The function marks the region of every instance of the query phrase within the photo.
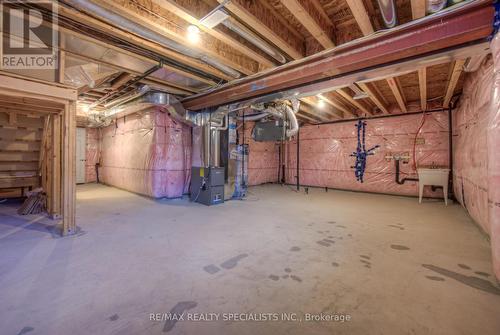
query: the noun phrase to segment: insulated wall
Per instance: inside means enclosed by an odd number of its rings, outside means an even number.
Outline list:
[[[395,163],[390,157],[395,154],[409,156],[409,164],[401,164],[401,179],[410,176],[414,176],[413,163],[413,149],[415,144],[415,156],[419,167],[430,166],[449,167],[449,138],[448,115],[446,111],[425,114],[415,114],[381,118],[366,120],[366,150],[377,145],[381,146],[367,160],[363,183],[357,181],[352,167],[356,159],[350,155],[357,150],[357,134],[356,121],[344,122],[312,126],[305,126],[300,129],[299,176],[301,185],[335,188],[340,189],[414,196],[418,195],[418,186],[417,182],[408,181],[402,185],[396,184]],[[297,150],[296,139],[287,144],[286,175],[286,181],[292,184],[296,183],[297,172],[296,165]],[[430,187],[426,187],[424,195],[435,197],[442,197],[442,190],[432,191]],[[421,126],[418,136],[415,135]]]
[[[500,38],[498,34],[491,43],[493,58],[488,58],[476,72],[467,74],[458,107],[454,112],[454,148],[453,152],[454,162],[454,189],[456,197],[479,226],[490,236],[494,271],[497,278],[500,279],[500,139]]]
[[[491,233],[490,232],[492,248],[493,266],[496,277],[500,280],[500,149],[500,57],[500,35],[497,33],[491,44],[494,62],[493,81],[492,97],[488,113],[487,136],[488,158],[488,208]]]
[[[493,80],[493,61],[489,59],[479,70],[466,76],[462,94],[457,107],[453,113],[453,151],[454,167],[453,171],[454,193],[457,199],[467,210],[471,216],[482,228],[485,232],[490,233],[490,225],[488,217],[488,160],[487,133],[489,113],[491,98],[491,92]]]
[[[123,189],[155,198],[165,197],[170,198],[180,197],[188,190],[190,178],[191,160],[191,127],[175,122],[167,114],[154,107],[146,111],[120,118],[114,124],[102,129],[101,142],[101,167],[99,171],[101,182]]]
[[[252,139],[252,131],[255,124],[254,122],[245,122],[244,130],[245,130],[243,135],[243,126],[241,125],[238,132],[239,136],[239,143],[243,143],[247,144],[249,149],[248,166],[248,182],[250,186],[279,181],[278,180],[279,152],[279,143],[271,142],[257,142]]]

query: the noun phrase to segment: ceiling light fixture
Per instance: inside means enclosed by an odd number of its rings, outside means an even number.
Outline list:
[[[189,25],[187,29],[187,37],[189,42],[194,44],[199,42],[200,38],[200,29],[195,25]]]
[[[318,99],[317,103],[317,107],[321,109],[323,109],[325,106],[326,105],[324,100],[320,99]]]

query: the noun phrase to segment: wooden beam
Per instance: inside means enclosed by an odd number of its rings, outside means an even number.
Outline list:
[[[313,97],[300,98],[301,102],[300,108],[302,111],[319,120],[320,122],[329,121],[333,118],[337,119],[341,119],[343,116],[339,115],[329,108],[325,108],[321,109],[317,106],[317,98]]]
[[[458,60],[453,63],[452,67],[452,71],[449,77],[449,78],[443,103],[443,108],[448,108],[452,97],[461,74],[465,63],[465,59],[461,59],[463,60]]]
[[[302,111],[300,111],[297,113],[297,117],[300,118],[317,123],[321,121],[319,120],[309,116]]]
[[[374,29],[369,17],[362,0],[346,0],[347,3],[359,27],[364,36],[374,33]]]
[[[364,92],[368,94],[370,98],[381,111],[385,114],[389,114],[387,107],[380,96],[378,94],[375,88],[370,83],[366,83],[358,82],[357,84]]]
[[[426,74],[427,72],[425,67],[418,69],[419,86],[420,96],[421,111],[426,111],[427,109],[427,79]]]
[[[301,105],[305,110],[311,114],[315,115],[323,121],[328,121],[330,116],[336,119],[342,119],[343,115],[330,108],[327,107],[320,109],[317,105],[319,99],[315,97],[307,97],[299,99],[303,102]],[[327,117],[320,114],[327,114]]]
[[[42,165],[46,159],[46,144],[48,140],[49,135],[50,119],[50,114],[44,117],[44,126],[42,132],[42,139],[40,145],[39,155],[38,172],[40,176],[42,173]]]
[[[248,1],[244,0],[233,0],[225,4],[225,7],[247,25],[253,29],[280,49],[294,59],[299,59],[304,57],[305,53],[304,40],[298,38],[290,32],[287,26],[277,19],[273,12],[262,3],[261,0]],[[224,3],[224,0],[217,0],[221,3]]]
[[[4,100],[0,98],[0,108],[10,110],[14,112],[22,112],[35,113],[39,112],[46,113],[58,113],[62,110],[60,108],[56,108],[48,107],[41,105],[30,104],[20,103]]]
[[[22,92],[23,94],[36,95],[42,97],[58,98],[64,100],[77,100],[77,91],[73,88],[61,85],[55,85],[47,82],[47,83],[36,79],[24,77],[0,71],[0,88],[7,90]],[[11,94],[16,95],[13,91]]]
[[[411,0],[412,17],[414,21],[415,20],[424,17],[426,14],[426,5],[427,1],[425,0]]]
[[[96,39],[92,37],[82,34],[78,32],[67,29],[63,27],[59,27],[58,29],[68,35],[70,35],[88,42],[104,47],[133,58],[139,60],[143,61],[147,63],[152,67],[158,63],[157,61],[121,48],[115,46]],[[164,68],[185,77],[194,79],[198,81],[203,82],[210,85],[214,85],[217,83],[212,80],[200,75],[189,72],[172,66],[164,65]],[[187,65],[197,69],[195,62],[189,59],[185,59]],[[203,71],[205,72],[217,76],[217,74],[222,74],[218,72],[217,73],[215,69],[211,69],[216,73],[212,73],[209,71]],[[154,48],[150,48],[150,50],[154,50]],[[226,77],[229,79],[231,77]],[[202,69],[198,69],[202,71]]]
[[[76,102],[72,102],[67,104],[65,111],[63,112],[62,151],[62,204],[63,226],[63,235],[74,234],[76,231],[75,212],[76,200]]]
[[[387,78],[386,80],[392,92],[395,97],[398,104],[402,112],[406,113],[407,111],[405,99],[404,94],[396,77],[390,77],[392,78]]]
[[[85,14],[63,6],[58,7],[59,15],[70,18],[87,25],[107,34],[129,42],[140,47],[153,52],[166,58],[171,59],[180,63],[225,80],[231,80],[233,78],[219,70],[200,61],[190,57],[181,54],[166,48],[156,43],[140,38],[133,34],[117,28],[109,24],[93,18]],[[61,29],[67,32],[78,33],[61,27]],[[109,48],[114,48],[110,44]]]
[[[145,82],[154,83],[157,85],[164,86],[166,90],[170,93],[182,95],[190,95],[194,92],[198,92],[198,90],[188,87],[174,83],[150,76],[140,82],[147,83]],[[134,75],[138,76],[142,75],[142,73],[131,69],[122,67],[118,65],[105,61],[101,59],[94,58],[84,55],[77,54],[66,50],[67,58],[71,58],[78,59],[86,61],[90,61],[98,64],[102,64],[114,69],[121,71],[129,72]]]
[[[54,115],[51,120],[50,153],[48,161],[48,171],[50,175],[48,184],[50,189],[49,203],[48,208],[49,213],[53,219],[58,219],[61,217],[62,209],[62,205],[61,170],[62,166],[61,155],[61,115]]]
[[[203,1],[197,1],[197,2],[182,0],[152,0],[152,2],[165,9],[175,14],[191,24],[195,25],[208,34],[248,56],[252,58],[264,66],[263,68],[275,67],[275,64],[262,55],[246,45],[219,30],[215,26],[213,30],[198,23],[201,16],[196,17],[194,11],[207,13],[212,9],[208,4]]]
[[[37,107],[42,107],[48,109],[60,111],[64,108],[64,104],[55,102],[27,97],[20,96],[4,95],[0,95],[0,104],[12,104],[11,106],[21,105]]]
[[[58,42],[59,40],[58,57],[57,80],[60,83],[64,83],[65,77],[65,71],[66,61],[64,49],[65,43],[65,36],[59,32],[59,37]]]
[[[111,82],[111,87],[109,87],[113,90],[115,90],[119,88],[129,81],[134,77],[129,73],[124,72],[124,73],[121,74]]]
[[[125,1],[115,1],[93,0],[96,4],[113,12],[116,14],[131,20],[173,41],[182,45],[186,45],[186,29],[187,25],[180,20],[176,20],[172,17],[166,18],[159,8],[155,8],[155,12],[153,15],[148,11],[143,11],[140,6],[135,7],[134,5]],[[188,45],[189,47],[208,56],[229,67],[247,75],[258,72],[258,64],[254,61],[239,51],[231,47],[220,42],[209,35],[202,35],[200,43]]]
[[[357,100],[356,100],[348,93],[343,89],[340,89],[336,91],[336,92],[354,106],[358,108],[360,111],[366,115],[372,115],[373,113],[367,109],[364,105]]]
[[[427,61],[426,65],[444,61],[438,55],[454,59],[460,54],[470,54],[470,51],[484,52],[484,38],[490,35],[494,11],[489,1],[477,0],[472,2],[468,2],[452,11],[446,11],[441,15],[431,15],[422,20],[401,25],[382,34],[375,34],[355,42],[347,48],[336,48],[272,69],[260,74],[218,87],[210,91],[183,99],[183,105],[190,110],[199,110],[205,108],[270,96],[279,92],[298,93],[303,96],[320,93],[349,85],[353,82],[363,81],[386,71],[389,73],[398,67],[413,64],[412,69],[418,68],[422,61]]]
[[[17,122],[17,113],[9,113],[9,125],[14,126]]]
[[[325,21],[325,18],[311,0],[281,0],[282,3],[322,46],[326,49],[334,47],[335,45],[331,37],[332,35],[333,25],[329,19]]]
[[[0,106],[0,112],[4,113],[13,114],[20,114],[25,115],[29,117],[38,117],[42,115],[47,115],[54,112],[49,112],[40,110],[30,109],[24,109],[16,108],[16,109]]]
[[[342,118],[347,116],[352,117],[356,117],[356,115],[339,101],[334,97],[332,93],[324,93],[319,95],[320,98],[333,107],[343,112]]]

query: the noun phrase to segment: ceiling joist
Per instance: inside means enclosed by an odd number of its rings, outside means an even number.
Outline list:
[[[338,119],[342,119],[342,114],[326,106],[322,108],[317,107],[318,101],[317,97],[307,97],[300,99],[302,101],[301,106],[304,110],[310,114],[315,116],[322,121],[328,121],[332,118]]]
[[[347,3],[363,35],[367,36],[373,33],[374,29],[369,17],[362,0],[346,0]]]
[[[390,70],[407,66],[413,63],[412,71],[422,66],[443,61],[442,55],[455,60],[460,53],[466,54],[470,50],[483,48],[482,39],[490,35],[492,21],[493,9],[487,1],[478,0],[466,3],[451,10],[445,11],[440,15],[430,15],[421,20],[401,25],[382,34],[375,34],[354,43],[347,48],[338,47],[307,58],[272,69],[260,74],[231,83],[212,90],[208,93],[203,93],[184,99],[183,103],[187,108],[194,110],[231,103],[270,98],[278,92],[288,92],[305,96],[321,93],[350,85],[352,82],[367,81],[386,72],[390,75]]]
[[[211,8],[207,3],[200,1],[195,2],[187,0],[151,0],[157,5],[175,14],[182,19],[192,24],[197,26],[202,30],[208,34],[248,56],[262,64],[264,69],[275,66],[275,64],[259,53],[231,36],[220,31],[215,27],[211,29],[199,24],[199,19],[201,19],[201,15],[196,15],[197,12],[203,13],[204,12],[210,12]]]
[[[225,7],[242,21],[287,54],[294,59],[299,59],[304,57],[305,51],[304,41],[291,32],[288,27],[275,17],[274,13],[264,4],[259,0],[250,1],[240,0],[233,0],[225,4]],[[221,3],[224,3],[224,0],[217,0]]]
[[[463,68],[465,63],[465,59],[461,59],[463,60],[458,60],[454,62],[447,86],[445,95],[443,103],[443,108],[448,108],[452,97],[461,74],[463,72]]]
[[[363,113],[366,115],[372,115],[372,112],[367,109],[361,102],[355,99],[348,93],[343,89],[340,89],[336,91],[336,92],[350,103],[357,108]]]
[[[411,0],[411,4],[412,16],[413,20],[415,20],[424,17],[426,14],[426,7],[427,1],[425,0]]]
[[[109,24],[91,17],[87,15],[61,5],[58,10],[59,14],[77,21],[119,39],[126,41],[157,54],[166,59],[170,59],[184,65],[191,67],[195,69],[228,81],[232,79],[231,77],[221,71],[198,60],[186,56],[166,48],[156,43],[140,38],[133,34],[117,28]],[[70,30],[64,30],[73,34],[76,32]]]
[[[135,5],[126,0],[115,0],[111,2],[102,0],[93,0],[96,4],[126,18],[132,19],[138,24],[143,25],[161,35],[179,44],[186,44],[186,30],[181,27],[182,22],[173,22],[174,17],[164,17],[155,10],[154,14],[142,9],[142,7],[134,8]],[[231,47],[226,45],[208,35],[204,35],[201,43],[189,45],[191,48],[200,52],[222,63],[227,66],[247,75],[258,72],[258,63]]]
[[[310,0],[281,0],[282,4],[286,7],[318,42],[326,49],[334,47],[335,45],[332,39],[333,24],[328,18],[328,21],[315,4]]]
[[[339,101],[337,99],[333,94],[334,93],[327,92],[329,93],[324,93],[318,96],[321,98],[321,99],[331,106],[341,111],[344,118],[347,117],[355,117],[356,115]]]
[[[386,81],[388,84],[392,92],[395,97],[399,107],[400,108],[402,112],[406,113],[407,111],[405,99],[404,95],[398,80],[397,81],[397,77],[390,77],[392,78],[387,78]]]
[[[372,83],[362,83],[360,82],[356,84],[366,93],[367,93],[370,98],[375,104],[382,112],[384,114],[389,114],[388,108],[383,100],[383,97],[378,93],[376,88],[374,87]]]
[[[424,67],[418,70],[419,85],[420,97],[421,110],[426,112],[427,106],[427,69]]]

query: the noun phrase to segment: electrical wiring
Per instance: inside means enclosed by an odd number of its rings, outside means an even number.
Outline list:
[[[415,135],[413,143],[413,170],[416,171],[417,171],[416,150],[416,143],[418,136],[418,135],[420,132],[425,123],[426,119],[426,111],[423,111],[423,113],[420,125]]]

